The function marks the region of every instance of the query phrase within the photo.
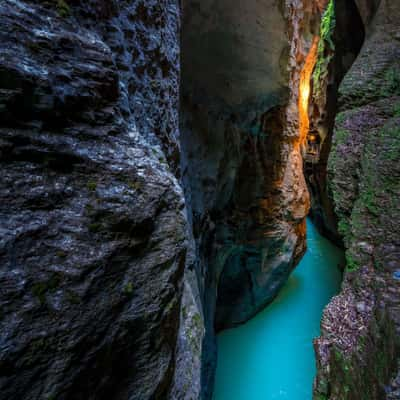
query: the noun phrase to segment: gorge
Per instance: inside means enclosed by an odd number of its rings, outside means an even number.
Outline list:
[[[400,3],[385,0],[0,0],[0,400],[212,400],[218,353],[217,336],[254,326],[286,297],[308,258],[306,241],[318,234],[306,225],[307,215],[320,233],[345,251],[342,287],[322,313],[320,336],[314,340],[316,378],[303,399],[328,400],[400,400],[400,241],[400,142]],[[325,277],[335,287],[319,306],[317,313],[336,291],[336,261]],[[280,315],[282,327],[291,320],[293,311]],[[321,260],[311,274],[317,281]],[[314,315],[311,341],[319,317]]]
[[[218,363],[213,400],[235,399],[240,400],[284,399],[299,400],[312,399],[312,384],[315,374],[315,359],[312,340],[320,335],[319,328],[322,311],[333,295],[340,291],[341,273],[338,266],[344,262],[342,251],[320,236],[309,221],[307,228],[307,252],[275,300],[266,308],[247,323],[235,329],[224,331],[218,337]]]

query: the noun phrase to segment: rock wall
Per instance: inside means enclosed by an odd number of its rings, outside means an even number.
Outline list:
[[[64,399],[166,399],[173,379],[187,239],[183,194],[174,173],[178,167],[178,151],[179,7],[175,0],[141,1],[77,0],[39,1],[6,0],[0,2],[0,164],[0,311],[0,398],[5,400]]]
[[[0,177],[0,400],[56,399],[187,400],[211,398],[216,358],[215,331],[245,322],[275,297],[305,250],[305,219],[310,205],[303,171],[304,139],[299,129],[299,97],[308,60],[320,31],[320,21],[328,0],[246,1],[234,5],[226,0],[182,0],[183,21],[181,47],[182,67],[180,128],[178,119],[180,75],[180,10],[177,0],[9,0],[0,2]],[[399,288],[394,274],[398,269],[398,206],[398,95],[398,6],[385,0],[336,0],[336,50],[328,67],[321,96],[304,100],[312,127],[326,135],[320,162],[308,176],[314,217],[324,232],[347,247],[348,263],[343,292],[325,311],[322,336],[316,343],[319,371],[315,392],[324,399],[379,399],[396,362]],[[361,47],[368,26],[368,38],[361,55],[341,87],[340,108],[332,154],[328,163],[339,83]],[[364,369],[354,368],[354,375],[347,374],[348,368],[364,363],[374,375],[364,375]]]
[[[382,0],[372,20],[371,13],[376,10],[367,8],[374,3],[364,4],[360,9],[364,21],[372,21],[367,27],[367,37],[360,54],[339,88],[338,110],[327,171],[327,183],[338,219],[338,231],[344,242],[347,262],[342,292],[327,306],[322,321],[322,336],[315,343],[319,370],[315,386],[315,399],[399,399],[399,379],[389,380],[396,372],[397,360],[400,355],[399,339],[400,329],[400,280],[395,278],[400,270],[399,258],[400,250],[398,221],[400,217],[398,202],[400,191],[400,135],[399,126],[400,66],[399,62],[400,40],[398,29],[400,21],[400,7],[398,3]]]

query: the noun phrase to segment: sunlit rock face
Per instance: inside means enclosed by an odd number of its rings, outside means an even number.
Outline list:
[[[5,400],[60,399],[161,399],[166,400],[173,379],[186,248],[186,235],[183,194],[172,171],[177,167],[177,121],[179,8],[175,1],[10,1],[0,2],[0,163],[0,398]]]
[[[399,39],[400,3],[382,0],[377,9],[361,7],[361,2],[357,1],[363,21],[371,21],[365,28],[367,35],[359,55],[339,87],[338,102],[338,112],[335,122],[332,145],[327,165],[326,183],[338,220],[338,233],[343,238],[347,262],[341,294],[326,308],[322,321],[322,336],[315,343],[319,371],[315,385],[315,396],[330,399],[360,400],[400,398],[398,362],[400,354],[400,285],[396,277],[400,267],[399,226],[400,214],[398,204],[400,193],[400,107],[400,44]],[[375,10],[375,15],[366,19]],[[390,380],[397,374],[397,379]]]
[[[302,146],[298,122],[298,95],[301,70],[319,28],[320,14],[326,2],[298,1],[285,2],[265,1],[246,1],[233,5],[229,1],[199,2],[189,0],[183,2],[182,59],[182,113],[181,120],[182,174],[188,210],[196,243],[196,263],[192,266],[199,278],[208,332],[203,353],[203,393],[206,399],[210,393],[215,357],[212,334],[215,326],[217,330],[237,325],[247,320],[274,298],[305,250],[305,217],[309,208],[309,198],[303,173]]]

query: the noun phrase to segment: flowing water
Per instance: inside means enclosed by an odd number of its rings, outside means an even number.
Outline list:
[[[312,385],[316,370],[312,339],[319,336],[321,315],[324,307],[340,288],[341,274],[337,266],[343,261],[343,252],[319,234],[308,220],[307,243],[308,249],[304,257],[276,299],[265,309],[247,323],[237,328],[225,331],[218,335],[218,360],[214,396],[212,400],[312,400]]]

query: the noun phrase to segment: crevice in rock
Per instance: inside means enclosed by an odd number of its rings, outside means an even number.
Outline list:
[[[305,164],[305,174],[311,197],[311,204],[310,215],[317,228],[327,237],[339,246],[343,246],[342,240],[337,231],[337,219],[332,201],[332,196],[326,183],[327,163],[330,152],[332,136],[337,108],[337,103],[339,86],[344,76],[358,55],[365,38],[365,28],[356,4],[353,0],[335,0],[335,15],[336,25],[332,39],[336,48],[330,52],[332,59],[327,68],[326,75],[316,96],[314,93],[309,112],[310,118],[310,130],[317,132],[322,139],[319,151],[318,161]],[[323,56],[328,57],[328,53]]]

